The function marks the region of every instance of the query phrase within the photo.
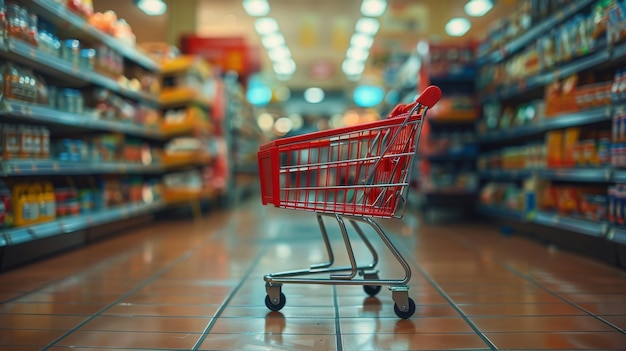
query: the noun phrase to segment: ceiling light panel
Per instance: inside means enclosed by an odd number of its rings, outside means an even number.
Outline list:
[[[366,34],[360,33],[355,33],[352,37],[350,43],[351,46],[361,48],[368,49],[372,46],[373,42],[373,37]]]
[[[248,15],[256,17],[265,16],[270,12],[270,7],[267,0],[243,0],[243,6]]]
[[[273,33],[275,33],[279,31],[279,29],[277,21],[273,18],[267,17],[263,17],[265,18],[260,18],[256,20],[254,25],[256,30],[259,35],[267,35]]]
[[[445,27],[446,33],[451,36],[460,37],[467,33],[471,27],[471,23],[467,19],[463,18],[453,18],[449,20]]]
[[[493,0],[470,0],[464,7],[465,11],[469,16],[478,17],[484,16],[487,13],[493,8]]]
[[[346,57],[348,59],[356,60],[357,61],[366,61],[369,55],[369,50],[362,48],[354,47],[350,47],[347,52]]]
[[[370,17],[376,17],[380,16],[385,12],[387,5],[387,0],[363,0],[361,7],[361,12],[363,16]]]
[[[374,36],[378,31],[380,26],[379,21],[373,18],[361,18],[357,21],[356,26],[356,31],[362,33]]]
[[[282,34],[278,33],[269,33],[271,34],[264,35],[261,39],[264,46],[268,49],[286,45],[285,44],[285,40]]]

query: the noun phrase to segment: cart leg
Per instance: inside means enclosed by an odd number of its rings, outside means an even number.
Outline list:
[[[369,224],[377,233],[381,239],[392,253],[396,259],[405,271],[405,278],[398,282],[399,285],[405,285],[410,279],[411,275],[411,271],[410,267],[404,258],[390,240],[379,225],[375,221],[370,218],[361,218],[359,219]]]
[[[350,280],[354,278],[357,274],[357,269],[358,269],[353,251],[348,235],[345,224],[342,217],[337,214],[335,216],[339,224],[346,248],[347,254],[350,262],[351,268],[351,272],[348,274],[331,274],[330,277],[332,279],[341,279]]]
[[[334,255],[332,249],[325,226],[323,222],[322,214],[317,214],[317,218],[320,229],[325,246],[328,256],[328,261],[326,262],[311,265],[309,269],[313,270],[331,267],[334,262]]]
[[[359,227],[357,222],[353,220],[350,221],[359,236],[367,247],[372,255],[372,262],[369,266],[370,270],[371,269],[375,268],[378,262],[378,255],[375,249],[371,243],[366,237],[364,233],[360,227]]]

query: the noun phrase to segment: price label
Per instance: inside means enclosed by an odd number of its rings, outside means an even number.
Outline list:
[[[36,59],[37,55],[37,51],[33,48],[30,48],[29,52],[29,56],[33,59]]]
[[[31,166],[31,171],[36,172],[38,171],[38,167],[36,163],[32,163]]]
[[[616,229],[612,228],[608,231],[607,236],[607,237],[609,240],[613,240],[615,236],[615,230]]]
[[[559,224],[560,221],[560,217],[558,216],[553,216],[551,220],[551,223],[555,225]]]
[[[58,162],[54,162],[52,165],[52,167],[55,172],[60,170],[60,166]]]

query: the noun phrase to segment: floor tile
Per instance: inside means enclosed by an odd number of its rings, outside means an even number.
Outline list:
[[[230,306],[230,305],[225,308],[220,317],[229,318],[235,317],[239,318],[243,317],[258,318],[272,317],[272,313],[278,313],[285,318],[303,318],[307,319],[330,318],[335,318],[335,308],[331,307],[317,306],[318,307],[298,306],[286,306],[278,312],[273,312],[264,306]]]
[[[626,315],[616,316],[610,315],[606,315],[608,316],[599,316],[604,319],[623,330],[626,330]]]
[[[604,349],[623,350],[626,343],[626,335],[616,332],[580,332],[558,333],[550,332],[548,333],[485,333],[487,337],[500,349],[512,350],[517,349],[523,350],[536,349],[544,350],[549,349],[561,350],[584,349],[590,349],[597,350]]]
[[[340,320],[341,330],[342,334],[358,334],[393,333],[399,334],[410,333],[422,333],[426,334],[445,333],[473,333],[473,331],[464,319],[460,318],[440,317],[442,318],[414,318],[406,320],[395,318],[370,318],[344,319]]]
[[[518,303],[558,303],[563,301],[550,293],[540,292],[538,293],[527,294],[505,293],[488,293],[466,294],[451,296],[451,299],[457,304],[479,304],[500,303],[498,304],[507,303],[511,304]]]
[[[202,333],[207,325],[210,323],[211,319],[201,318],[158,317],[99,316],[98,316],[80,328],[80,331],[126,331],[149,332],[157,332]]]
[[[263,333],[300,334],[315,334],[326,335],[335,333],[335,325],[334,321],[327,319],[321,319],[285,318],[272,314],[265,318],[219,318],[213,326],[209,333],[227,334],[248,333]]]
[[[619,303],[577,303],[577,305],[592,313],[600,315],[626,315],[626,303],[623,304]]]
[[[172,295],[150,294],[144,294],[136,293],[138,294],[133,294],[121,301],[125,303],[140,304],[156,304],[179,305],[209,305],[222,304],[228,295],[200,295],[196,296],[184,295]]]
[[[132,348],[173,349],[191,349],[202,334],[178,333],[122,332],[102,331],[77,331],[56,343],[59,346],[88,347]]]
[[[104,307],[106,304],[84,304],[62,303],[40,303],[34,302],[32,303],[12,303],[0,304],[0,314],[34,314],[57,315],[89,315],[94,314]]]
[[[35,329],[58,330],[69,330],[87,318],[84,316],[50,315],[20,314],[0,314],[0,328],[13,329]]]
[[[585,312],[567,303],[557,303],[553,304],[549,303],[530,304],[520,303],[516,304],[496,303],[490,304],[462,304],[458,306],[466,316],[543,316],[566,315],[587,315]]]
[[[220,306],[214,305],[159,305],[137,304],[120,303],[101,313],[105,315],[145,316],[160,316],[171,317],[182,316],[205,317],[209,318],[213,316]]]
[[[33,329],[26,330],[0,329],[0,348],[10,349],[9,346],[37,346],[39,347],[44,346],[51,342],[64,333],[64,330],[31,330]]]
[[[368,298],[361,304],[352,306],[348,305],[340,305],[339,314],[342,318],[367,317],[396,318],[392,302],[384,304],[375,298]],[[448,304],[443,305],[429,304],[418,304],[416,307],[416,311],[413,317],[459,317],[460,315],[453,307]]]
[[[571,332],[578,331],[593,332],[614,331],[614,329],[597,319],[590,316],[551,316],[547,317],[541,316],[518,316],[514,317],[472,317],[471,321],[483,332]]]
[[[336,335],[289,334],[271,333],[254,333],[252,334],[209,334],[201,345],[199,350],[269,350],[273,349],[280,350],[324,350],[331,351],[336,350]]]
[[[373,350],[488,350],[486,343],[478,336],[474,334],[389,334],[381,333],[379,334],[354,334],[342,336],[343,350],[350,351]]]

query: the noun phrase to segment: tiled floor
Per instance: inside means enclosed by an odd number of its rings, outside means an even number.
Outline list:
[[[410,294],[418,306],[414,317],[405,321],[395,317],[391,295],[385,288],[377,297],[367,297],[360,287],[317,285],[284,285],[287,304],[280,312],[270,312],[265,306],[264,273],[303,267],[326,259],[313,214],[262,207],[253,201],[228,212],[211,214],[202,222],[163,222],[0,275],[0,350],[109,350],[113,349],[172,350],[322,350],[565,349],[626,349],[626,273],[588,259],[546,247],[522,237],[503,237],[495,227],[472,225],[429,226],[409,215],[402,221],[383,221],[383,225],[405,254],[413,270]],[[389,255],[381,249],[380,276],[397,277],[402,274]],[[327,221],[339,263],[344,263],[338,230]],[[365,247],[355,241],[356,258],[369,260]]]

